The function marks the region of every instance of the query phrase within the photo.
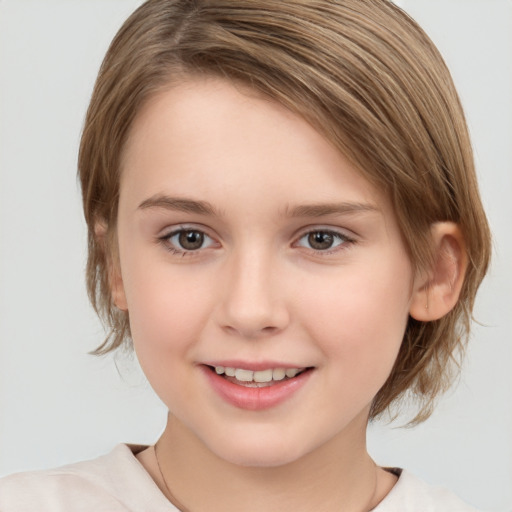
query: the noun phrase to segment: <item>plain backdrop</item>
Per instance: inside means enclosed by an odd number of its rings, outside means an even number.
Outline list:
[[[86,253],[86,235],[76,177],[76,154],[84,115],[99,64],[114,33],[139,0],[0,0],[0,476],[14,471],[50,467],[103,454],[119,442],[154,443],[163,427],[166,411],[147,384],[135,361],[128,357],[97,358],[86,354],[102,341],[103,332],[87,301],[83,275]],[[403,0],[399,2],[427,30],[447,60],[463,100],[473,138],[483,198],[494,233],[494,257],[491,272],[482,287],[475,314],[481,324],[475,326],[459,385],[440,401],[437,411],[429,421],[413,430],[380,424],[370,427],[369,448],[379,464],[405,467],[430,483],[447,486],[473,505],[492,511],[512,510],[512,177],[512,2],[508,0]]]

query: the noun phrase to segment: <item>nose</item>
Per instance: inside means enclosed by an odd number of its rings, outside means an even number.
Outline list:
[[[233,255],[226,264],[221,281],[224,288],[219,306],[219,322],[222,328],[230,333],[248,339],[255,339],[273,335],[285,329],[289,322],[289,313],[286,303],[285,294],[279,274],[278,264],[272,256],[266,254],[262,251],[252,250],[240,255]]]

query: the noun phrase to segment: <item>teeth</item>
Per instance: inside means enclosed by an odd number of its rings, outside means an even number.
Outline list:
[[[284,379],[286,375],[286,371],[285,370],[281,368],[276,368],[278,369],[274,369],[273,372],[272,379],[276,381],[279,381]]]
[[[282,368],[268,369],[260,371],[254,371],[230,367],[216,366],[215,368],[215,372],[220,375],[225,375],[229,377],[234,377],[241,382],[246,382],[267,383],[272,381],[282,381],[285,377],[292,378],[301,372],[305,368],[292,368],[286,369]]]
[[[265,382],[269,382],[272,380],[273,376],[273,372],[272,368],[267,370],[254,372],[254,375],[253,380],[256,382],[261,382],[259,383]]]
[[[254,372],[249,370],[237,369],[235,371],[235,378],[240,381],[243,382],[249,382],[253,380]]]

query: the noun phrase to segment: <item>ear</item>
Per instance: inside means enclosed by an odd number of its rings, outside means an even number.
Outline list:
[[[434,246],[434,265],[428,272],[424,273],[415,280],[413,294],[410,307],[410,315],[417,320],[426,322],[440,319],[453,309],[459,298],[467,266],[467,256],[464,239],[458,225],[452,222],[441,222],[433,224],[431,231],[432,242]]]
[[[108,267],[108,278],[111,296],[112,301],[117,308],[123,311],[127,311],[128,309],[121,272],[119,260],[117,242],[115,238],[108,235],[108,229],[105,223],[98,221],[95,225],[95,235],[105,254]]]

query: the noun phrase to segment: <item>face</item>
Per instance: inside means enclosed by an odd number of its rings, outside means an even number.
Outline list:
[[[409,311],[413,282],[412,269],[389,202],[368,183],[331,144],[302,119],[274,102],[220,80],[206,79],[187,82],[153,97],[135,120],[123,159],[118,225],[120,272],[112,284],[115,303],[128,311],[135,350],[150,383],[180,424],[212,453],[236,464],[267,466],[289,463],[328,445],[363,439],[369,406],[391,371],[403,336]]]

